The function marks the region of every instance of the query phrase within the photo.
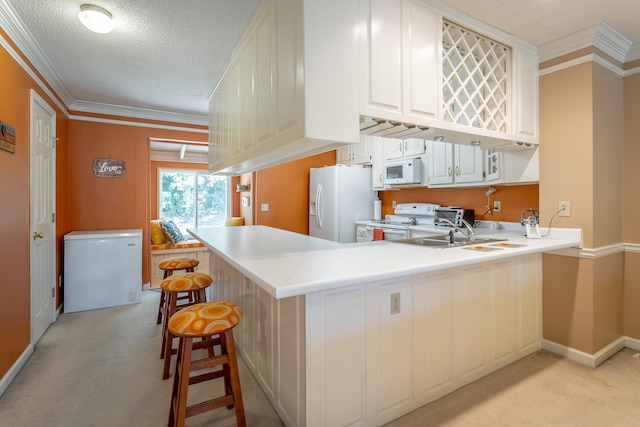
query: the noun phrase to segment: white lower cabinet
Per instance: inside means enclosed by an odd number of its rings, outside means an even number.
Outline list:
[[[234,330],[234,337],[238,352],[286,426],[305,426],[305,315],[304,296],[276,299],[262,288],[220,257],[212,253],[210,257],[211,274],[214,279],[213,285],[209,287],[209,300],[233,302],[243,310],[243,317],[240,323]]]
[[[350,425],[379,426],[416,409],[541,348],[541,253],[411,276],[359,284],[295,297],[277,299],[220,257],[211,253],[210,265],[214,283],[209,289],[209,300],[226,300],[240,306],[245,315],[233,333],[239,352],[286,426],[343,426]]]
[[[464,385],[486,375],[539,349],[541,345],[541,255],[535,254],[493,262],[315,293],[306,296],[307,381],[307,426],[381,425],[439,398]]]

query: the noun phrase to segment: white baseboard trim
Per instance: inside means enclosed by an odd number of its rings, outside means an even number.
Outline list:
[[[636,350],[640,350],[640,340],[638,339],[633,338],[629,337],[625,337],[625,347],[630,348]]]
[[[21,369],[25,364],[33,352],[34,347],[30,344],[21,355],[0,381],[0,398],[2,396],[10,384]]]
[[[150,289],[150,282],[146,283],[143,283],[142,286],[142,290],[145,291]]]
[[[628,347],[627,342],[630,338],[624,337],[620,337],[596,353],[595,354],[591,354],[575,349],[544,339],[542,341],[542,348],[556,354],[560,355],[583,365],[595,368],[616,353],[626,347]],[[640,349],[640,341],[634,340],[639,347],[637,348]]]

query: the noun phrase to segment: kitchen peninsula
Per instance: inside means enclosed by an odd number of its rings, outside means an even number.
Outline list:
[[[493,246],[486,252],[475,247],[434,249],[385,241],[354,244],[342,244],[263,226],[197,228],[188,230],[211,250],[210,270],[214,281],[209,297],[214,300],[226,300],[241,306],[245,316],[234,334],[243,358],[286,425],[301,426],[382,425],[541,348],[541,316],[542,252],[581,246],[581,230],[552,229],[550,235],[541,239],[526,239],[519,233],[483,234],[509,240],[510,246]]]

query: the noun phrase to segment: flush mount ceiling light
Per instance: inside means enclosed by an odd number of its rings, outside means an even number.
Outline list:
[[[113,30],[114,26],[111,13],[105,9],[95,5],[87,4],[83,4],[80,8],[81,10],[78,16],[83,25],[93,32],[104,34]]]

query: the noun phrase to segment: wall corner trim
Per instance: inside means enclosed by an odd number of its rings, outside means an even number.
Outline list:
[[[556,343],[545,339],[542,340],[542,349],[546,350],[574,361],[583,365],[595,368],[619,351],[626,347],[626,343],[629,338],[624,337],[620,337],[605,347],[594,354],[591,354]],[[640,348],[640,340],[637,343]]]

